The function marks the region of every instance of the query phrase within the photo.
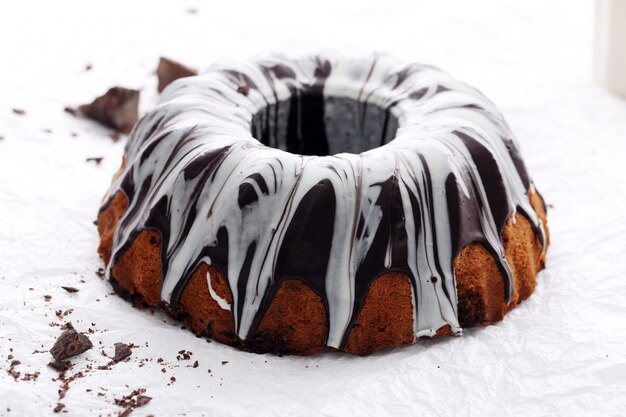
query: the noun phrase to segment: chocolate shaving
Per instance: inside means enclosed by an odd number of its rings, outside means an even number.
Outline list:
[[[75,329],[70,329],[61,334],[50,351],[55,360],[59,362],[71,357],[81,354],[93,347],[92,343],[87,336],[80,334]]]
[[[104,95],[97,98],[91,103],[86,105],[81,105],[78,110],[87,117],[126,134],[130,132],[138,119],[139,91],[120,87],[113,87],[107,91]]]
[[[197,75],[199,73],[194,69],[190,68],[176,61],[164,57],[160,57],[157,69],[158,85],[158,92],[162,92],[165,88],[167,86],[174,81],[180,78]]]
[[[17,108],[13,108],[12,110],[14,114],[21,115],[25,115],[26,113],[27,112],[23,109]]]
[[[73,287],[66,286],[62,286],[60,287],[69,293],[75,293],[79,291],[77,288]]]
[[[62,403],[57,403],[56,407],[53,410],[54,413],[58,413],[65,408],[65,405]]]

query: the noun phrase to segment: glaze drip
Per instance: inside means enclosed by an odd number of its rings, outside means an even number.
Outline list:
[[[129,206],[117,226],[108,271],[140,231],[156,230],[162,235],[162,301],[175,308],[191,275],[202,262],[213,265],[224,274],[234,298],[231,305],[219,304],[233,312],[236,333],[242,340],[252,337],[283,279],[300,278],[323,299],[330,320],[326,346],[342,348],[355,322],[371,282],[389,270],[407,273],[413,286],[414,337],[433,336],[439,328],[449,325],[453,332],[460,332],[453,262],[460,249],[472,242],[482,242],[495,258],[501,271],[508,300],[515,288],[500,236],[505,223],[517,211],[527,217],[543,242],[543,228],[529,202],[528,191],[532,187],[511,132],[495,106],[479,92],[431,66],[401,63],[387,56],[376,55],[358,59],[307,57],[293,60],[274,56],[249,63],[214,66],[203,75],[177,80],[164,91],[159,105],[140,120],[125,147],[125,168],[109,189],[103,209],[119,190],[128,196]]]

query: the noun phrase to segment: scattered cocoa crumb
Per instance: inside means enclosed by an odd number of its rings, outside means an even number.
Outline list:
[[[45,133],[46,133],[50,134],[53,133],[53,130],[49,128],[48,128],[41,130]]]
[[[193,353],[189,351],[184,350],[180,350],[178,353],[180,354],[176,357],[178,361],[183,360],[190,360],[191,356]]]
[[[60,329],[65,331],[66,330],[72,330],[74,329],[73,324],[69,321],[60,326]]]
[[[61,286],[61,288],[70,293],[75,293],[79,291],[77,288],[73,287],[65,286]]]
[[[86,158],[86,162],[94,162],[97,164],[95,165],[100,165],[100,164],[103,159],[103,157],[88,157],[90,158]]]
[[[98,268],[97,272],[96,270],[96,275],[101,278],[103,278],[105,275],[105,270],[102,268]]]
[[[194,15],[198,13],[198,10],[194,8],[188,8],[187,10],[186,8],[186,13]]]
[[[50,295],[44,295],[43,298],[46,302],[50,302],[52,298],[52,296]]]
[[[10,366],[7,372],[16,382],[18,380],[21,374],[20,372],[15,370],[15,367],[21,364],[22,363],[18,360],[13,360],[10,362]]]
[[[241,85],[237,87],[237,92],[245,96],[248,96],[250,89],[251,88],[247,85]]]
[[[56,407],[53,410],[54,413],[58,413],[65,408],[65,405],[62,403],[57,403]]]
[[[180,78],[197,75],[198,72],[194,69],[188,67],[176,61],[164,57],[160,57],[157,69],[158,85],[158,92],[162,92],[167,85]]]
[[[199,362],[196,360],[193,365],[193,368],[197,368],[199,366]]]
[[[120,87],[113,87],[107,91],[104,95],[97,97],[91,104],[82,105],[78,108],[79,112],[89,118],[124,133],[130,133],[138,118],[139,91]]]
[[[222,363],[221,361],[222,365],[228,364],[230,362],[228,361],[222,361]]]
[[[93,67],[91,63],[90,63],[86,64],[86,65],[84,69],[86,71],[90,71]]]
[[[152,398],[143,394],[145,393],[146,389],[144,388],[140,388],[135,390],[134,390],[129,394],[119,399],[115,399],[114,402],[117,406],[125,408],[120,414],[119,412],[119,416],[127,416],[131,414],[136,408],[142,407],[149,403]]]
[[[85,352],[94,346],[87,336],[79,333],[74,329],[70,329],[61,334],[50,351],[55,360],[59,362],[71,357],[76,356]]]
[[[132,350],[130,349],[134,346],[131,344],[119,343],[115,343],[115,353],[113,358],[113,362],[117,363],[125,359],[131,355],[132,354]]]
[[[64,109],[64,111],[72,115],[76,116],[80,113],[78,109],[68,106],[67,105]]]
[[[26,113],[27,112],[23,109],[17,108],[13,108],[12,110],[14,114],[21,115],[25,115]]]
[[[170,383],[174,383],[176,380],[177,379],[173,376],[171,376],[170,379]]]
[[[36,381],[40,374],[40,372],[38,371],[33,372],[35,373],[25,373],[22,379],[22,381]]]

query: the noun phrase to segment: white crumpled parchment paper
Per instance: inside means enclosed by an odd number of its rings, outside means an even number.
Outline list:
[[[626,414],[626,183],[626,102],[607,93],[592,82],[592,1],[521,2],[479,1],[332,2],[322,0],[310,3],[278,2],[81,2],[67,3],[24,1],[0,4],[0,335],[0,416],[48,415],[61,402],[67,415],[116,415],[125,410],[114,402],[140,387],[153,399],[131,415],[244,416],[297,416],[534,415],[601,416]],[[546,270],[540,274],[537,292],[496,326],[468,330],[462,338],[448,337],[361,358],[332,353],[306,358],[248,354],[196,337],[159,313],[137,310],[113,294],[110,285],[95,274],[101,263],[96,254],[97,234],[94,223],[100,200],[120,162],[125,138],[114,144],[105,128],[63,112],[65,106],[86,103],[115,84],[142,90],[142,111],[156,103],[156,79],[153,72],[161,54],[201,68],[221,59],[242,59],[269,51],[296,53],[329,47],[354,53],[376,50],[396,54],[405,59],[433,63],[481,89],[501,107],[518,139],[531,174],[550,207],[549,222],[552,238]],[[65,398],[59,401],[57,373],[45,366],[51,359],[48,351],[68,320],[80,331],[88,331],[95,348],[76,358],[68,376],[83,371],[85,376],[70,383]],[[102,371],[117,341],[136,344],[129,360]],[[177,360],[181,350],[192,352],[189,360]],[[89,157],[104,157],[100,165],[84,160]],[[78,287],[78,293],[67,293],[60,286]],[[26,110],[22,116],[13,112],[12,107]]]

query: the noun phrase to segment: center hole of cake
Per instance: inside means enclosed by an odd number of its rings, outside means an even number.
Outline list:
[[[358,101],[351,98],[326,96],[319,94],[306,93],[298,95],[294,94],[288,99],[261,108],[253,117],[251,128],[252,135],[263,144],[295,154],[324,156],[347,152],[357,154],[383,145],[394,139],[398,125],[398,121],[391,111],[372,103]]]

